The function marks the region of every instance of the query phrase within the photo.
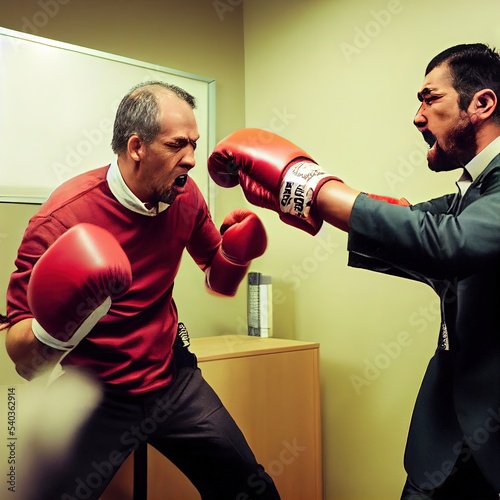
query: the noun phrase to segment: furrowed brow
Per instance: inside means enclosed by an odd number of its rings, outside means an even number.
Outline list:
[[[427,97],[432,94],[432,92],[436,89],[432,89],[430,88],[426,87],[419,92],[417,92],[417,97],[420,102],[424,102],[422,101]]]
[[[194,149],[196,149],[198,137],[194,140],[191,140],[190,138],[182,136],[179,137],[174,137],[169,141],[174,144],[175,144],[180,147],[184,147],[188,144],[192,145]]]

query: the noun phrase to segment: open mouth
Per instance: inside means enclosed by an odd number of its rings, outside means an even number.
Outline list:
[[[423,132],[422,132],[424,140],[428,144],[430,149],[432,149],[435,144],[436,144],[437,140],[435,136],[429,131],[425,131]]]
[[[175,186],[182,187],[186,184],[188,177],[188,175],[186,174],[182,174],[175,179],[174,184]]]

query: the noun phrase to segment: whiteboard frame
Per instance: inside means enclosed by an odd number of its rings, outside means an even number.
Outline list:
[[[54,40],[6,28],[0,27],[0,35],[48,46],[57,49],[78,53],[158,72],[206,83],[207,87],[208,110],[207,119],[207,135],[208,154],[216,146],[216,118],[215,114],[216,106],[216,84],[215,79],[181,71],[159,65],[80,46]],[[47,196],[35,193],[17,194],[10,195],[0,192],[0,203],[37,204],[41,204],[46,201]],[[204,194],[212,216],[215,217],[215,201],[214,184],[206,171],[208,192]]]

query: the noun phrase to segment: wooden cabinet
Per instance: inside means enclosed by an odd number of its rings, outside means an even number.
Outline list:
[[[197,355],[200,367],[205,378],[215,390],[245,435],[258,460],[273,478],[280,492],[282,500],[321,500],[323,487],[322,467],[319,380],[318,370],[319,354],[319,344],[272,338],[264,338],[234,335],[227,335],[205,338],[191,339],[191,350]],[[148,500],[190,500],[200,499],[199,494],[181,472],[153,448],[148,446]],[[117,474],[103,496],[101,500],[132,500],[133,460],[131,456]]]

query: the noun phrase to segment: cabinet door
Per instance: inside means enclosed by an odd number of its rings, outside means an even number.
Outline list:
[[[205,378],[215,390],[243,432],[258,460],[274,479],[283,500],[320,500],[322,496],[321,432],[318,369],[318,348],[300,350],[281,351],[262,354],[241,355],[204,361],[200,360],[199,365]],[[200,495],[182,473],[168,460],[149,445],[148,450],[148,500],[200,500]],[[132,469],[133,459],[131,456],[124,464],[100,500],[132,500]]]
[[[245,435],[258,460],[273,478],[284,500],[320,500],[322,492],[321,441],[318,372],[318,349],[308,349],[201,362],[200,367],[206,380],[211,384]],[[148,500],[159,500],[167,497],[172,500],[198,500],[200,496],[189,482],[166,458],[150,447],[148,470]]]

